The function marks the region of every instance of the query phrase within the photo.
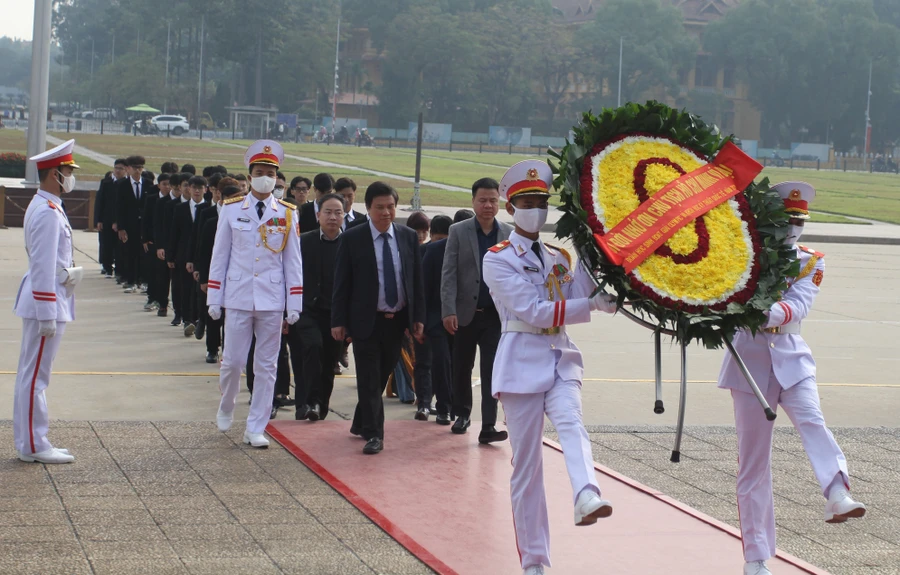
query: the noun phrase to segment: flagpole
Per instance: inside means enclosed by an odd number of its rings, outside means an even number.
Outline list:
[[[624,38],[620,36],[620,44],[619,63],[618,86],[618,90],[617,107],[621,107],[622,81],[623,57],[623,46]]]
[[[867,96],[867,104],[865,116],[866,122],[866,127],[864,135],[865,140],[864,145],[864,160],[863,167],[866,171],[869,161],[869,152],[871,128],[870,115],[870,104],[872,92],[871,90],[872,76],[872,63],[870,60],[870,65]]]

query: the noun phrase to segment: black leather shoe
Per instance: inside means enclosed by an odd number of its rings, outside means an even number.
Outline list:
[[[167,317],[168,313],[167,308],[163,307],[157,311],[157,316],[160,317]]]
[[[383,442],[380,438],[375,438],[369,439],[363,449],[363,454],[375,454],[380,453],[383,449]]]
[[[270,420],[275,419],[277,415],[278,407],[277,405],[273,405],[271,409],[270,416]]]
[[[282,395],[280,396],[275,396],[274,400],[276,404],[280,407],[288,407],[295,406],[295,400],[288,395]]]
[[[429,414],[429,410],[421,406],[417,411],[415,415],[415,420],[424,421],[428,421]]]
[[[180,315],[176,314],[173,319],[170,323],[171,326],[180,326],[182,322],[182,319]]]
[[[308,406],[304,405],[298,408],[295,413],[295,420],[306,420],[308,417]]]
[[[451,429],[452,433],[457,434],[464,434],[471,425],[470,419],[467,417],[460,416],[453,425]]]
[[[440,425],[451,425],[451,419],[449,414],[437,413],[435,422]]]
[[[342,351],[342,353],[341,357],[339,361],[340,365],[344,367],[345,368],[349,368],[348,348],[344,347]]]
[[[196,327],[194,335],[197,340],[202,340],[204,336],[205,330],[205,322],[200,321],[196,323]]]
[[[505,431],[497,431],[493,425],[488,427],[483,427],[479,435],[478,440],[479,444],[488,444],[496,442],[504,441],[508,439],[508,433]]]
[[[309,407],[308,418],[311,421],[318,421],[320,418],[320,407],[318,404],[314,404]]]
[[[214,364],[218,362],[218,358],[217,354],[212,352],[208,352],[205,359],[206,363],[210,364]]]

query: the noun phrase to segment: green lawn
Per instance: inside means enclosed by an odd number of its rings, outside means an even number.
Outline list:
[[[896,175],[775,168],[766,168],[763,174],[773,182],[802,179],[814,185],[818,192],[814,207],[822,212],[814,213],[814,222],[858,223],[839,214],[900,224],[900,178]],[[145,156],[148,170],[157,171],[163,162],[171,160],[181,164],[192,163],[200,170],[203,166],[220,164],[235,172],[244,172],[243,162],[244,148],[249,141],[236,141],[237,147],[214,141],[107,134],[76,135],[79,144],[111,157],[140,154]],[[487,176],[499,179],[507,167],[530,156],[496,153],[456,152],[424,150],[421,175],[423,179],[468,189],[475,180]],[[415,171],[415,157],[413,149],[361,148],[350,146],[286,143],[286,154],[412,177]],[[350,176],[362,188],[378,178],[356,170],[331,170],[293,158],[287,158],[282,170],[289,179],[300,174],[310,177],[321,171],[331,171],[335,177]],[[423,202],[427,205],[468,207],[470,203],[468,194],[422,187]],[[15,151],[24,154],[26,145],[24,131],[4,129],[0,131],[0,152]],[[77,176],[82,181],[98,180],[111,168],[80,156],[75,156],[82,169]],[[409,182],[387,179],[398,189],[405,204],[412,197],[412,186]],[[54,135],[63,139],[70,135],[59,133]]]

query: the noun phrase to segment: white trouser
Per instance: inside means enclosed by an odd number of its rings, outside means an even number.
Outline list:
[[[737,498],[745,561],[767,560],[776,555],[776,534],[771,462],[774,422],[767,421],[758,401],[753,394],[732,390],[738,442],[739,468],[737,479]],[[825,423],[814,378],[808,378],[786,390],[782,387],[771,373],[765,398],[774,411],[780,404],[798,432],[824,496],[839,472],[849,489],[849,478],[845,457]]]
[[[57,331],[54,337],[43,337],[39,335],[39,321],[32,319],[23,319],[23,334],[16,379],[14,395],[14,435],[15,447],[20,453],[29,454],[45,451],[52,447],[47,437],[49,422],[45,391],[49,384],[53,361],[57,353],[66,326],[66,322],[57,322]]]
[[[590,441],[582,421],[582,408],[579,382],[558,380],[547,393],[529,394],[501,393],[499,398],[504,409],[511,447],[513,451],[511,484],[511,496],[516,537],[522,568],[539,564],[550,566],[549,549],[549,522],[543,480],[542,458],[544,421],[545,413],[556,428],[573,491],[573,503],[582,490],[589,488],[601,493],[596,480]]]
[[[248,311],[228,309],[225,314],[225,343],[220,373],[221,411],[232,414],[240,387],[240,378],[243,368],[246,364],[252,338],[256,336],[253,371],[254,377],[254,385],[246,429],[251,433],[262,434],[267,426],[272,406],[283,317],[283,313],[279,311]]]

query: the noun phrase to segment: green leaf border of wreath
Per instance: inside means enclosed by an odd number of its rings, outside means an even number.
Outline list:
[[[599,271],[600,289],[611,287],[620,307],[627,301],[638,316],[665,329],[674,330],[677,340],[686,344],[696,340],[712,350],[724,346],[723,337],[731,339],[737,330],[748,329],[755,334],[768,321],[765,314],[787,288],[787,278],[799,274],[799,261],[793,248],[784,244],[788,229],[788,216],[778,193],[770,189],[767,178],[751,184],[743,193],[755,218],[761,250],[757,257],[761,266],[755,293],[745,304],[730,303],[724,311],[715,311],[706,307],[699,313],[691,313],[679,308],[667,308],[643,296],[633,289],[623,268],[610,263],[595,243],[586,212],[581,205],[580,181],[585,158],[596,144],[609,141],[618,136],[638,132],[669,137],[702,154],[709,162],[732,136],[722,137],[716,128],[684,110],[679,111],[656,101],[649,101],[644,105],[629,103],[617,109],[604,108],[598,116],[589,111],[584,113],[580,124],[573,129],[574,141],[568,141],[562,151],[549,150],[549,155],[557,161],[548,161],[555,175],[554,186],[560,193],[563,214],[557,225],[556,237],[571,239],[580,258],[585,258],[591,269]]]

